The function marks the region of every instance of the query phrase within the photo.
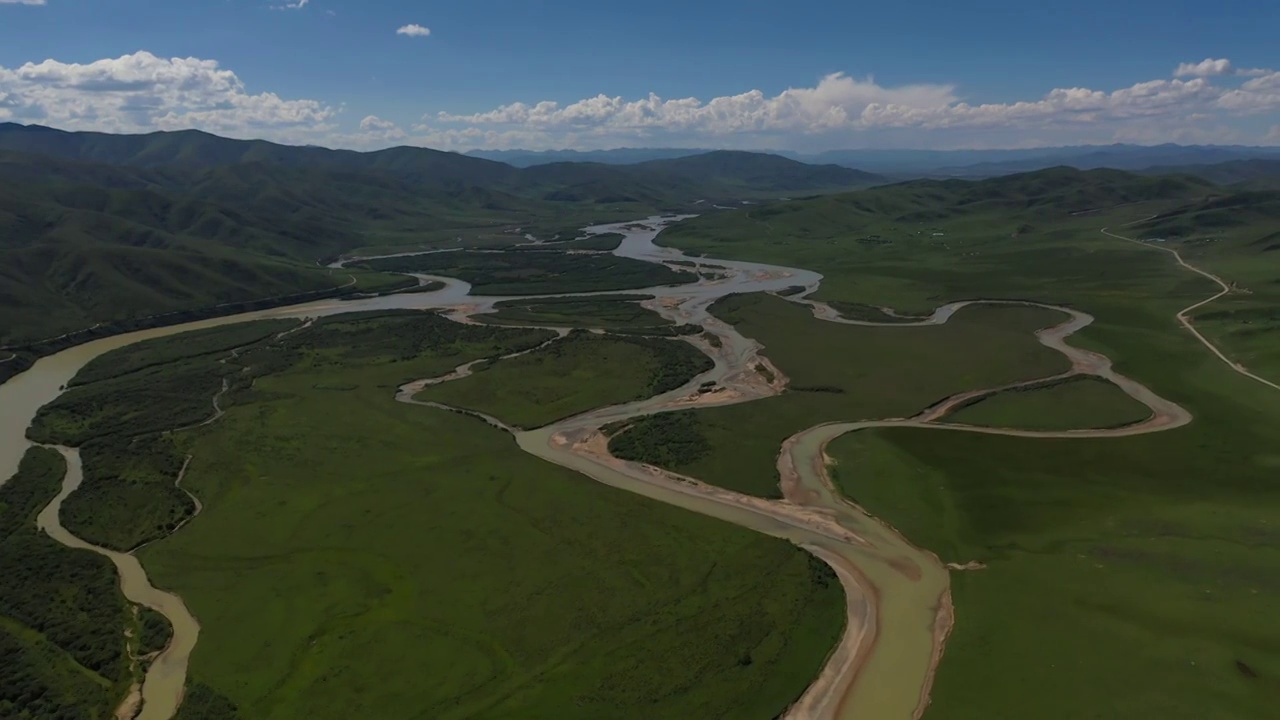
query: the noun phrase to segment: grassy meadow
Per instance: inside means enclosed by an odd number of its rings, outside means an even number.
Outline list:
[[[1180,268],[1166,255],[1098,233],[1169,208],[1165,201],[1082,215],[940,208],[921,236],[895,236],[892,244],[857,240],[907,227],[904,215],[836,213],[826,200],[796,205],[773,219],[744,212],[690,223],[664,235],[664,242],[698,251],[821,269],[827,275],[820,298],[923,312],[945,301],[978,297],[1022,298],[1070,304],[1098,318],[1070,342],[1108,354],[1119,370],[1192,410],[1197,421],[1176,431],[1122,439],[1034,440],[939,430],[875,430],[849,435],[831,444],[835,478],[848,496],[948,562],[983,562],[987,569],[952,574],[957,619],[925,718],[1263,718],[1273,711],[1280,674],[1280,632],[1275,519],[1280,512],[1279,458],[1272,437],[1280,419],[1280,395],[1231,372],[1174,321],[1175,312],[1214,293],[1213,284]],[[707,480],[762,494],[771,493],[773,440],[758,429],[776,424],[797,392],[764,403],[695,413],[695,429],[713,448],[682,469]],[[1087,426],[1131,421],[1141,412],[1108,389],[1071,383],[1049,389],[1002,395],[961,410],[954,419],[1033,428],[1079,421]],[[857,356],[830,342],[835,330],[808,329],[813,345],[787,335],[799,323],[757,299],[756,307],[729,314],[799,386],[806,355],[831,366],[855,365]],[[1269,314],[1275,305],[1257,289],[1201,311],[1208,332],[1262,371],[1277,348],[1254,319],[1244,323],[1239,303]],[[846,388],[852,396],[873,398],[884,392],[904,401],[964,355],[936,351],[917,368],[887,346],[867,343],[889,372],[902,369],[900,381],[867,374]],[[1274,273],[1274,256],[1225,243],[1204,243],[1204,262],[1229,281],[1261,288]],[[1015,362],[1006,349],[981,343],[974,356]],[[904,414],[886,403],[872,411],[880,418]],[[1236,329],[1216,324],[1215,312],[1232,314]],[[994,384],[973,374],[964,379],[970,389]],[[759,442],[770,449],[748,458],[746,450]],[[828,417],[811,409],[802,416],[811,423]]]
[[[286,338],[285,347],[245,354],[244,363],[263,363],[253,387],[238,394],[222,421],[180,436],[194,457],[185,484],[205,502],[205,511],[179,533],[141,551],[156,584],[180,592],[203,626],[191,666],[192,704],[181,717],[201,720],[234,711],[243,718],[531,718],[774,717],[807,686],[838,637],[843,610],[842,593],[794,546],[618,491],[523,454],[509,436],[473,418],[392,400],[399,383],[443,374],[461,363],[541,342],[545,331],[464,326],[419,313],[332,318]],[[521,384],[554,383],[554,364],[491,377],[516,395]],[[645,354],[608,356],[616,377],[648,377]]]
[[[676,388],[713,367],[713,361],[690,344],[676,340],[622,338],[575,332],[564,339],[531,353],[482,367],[470,377],[427,388],[416,398],[489,414],[514,427],[532,429],[597,408],[650,397]]]
[[[1058,383],[998,393],[965,405],[947,415],[944,421],[971,425],[1049,431],[1096,428],[1113,428],[1136,424],[1151,417],[1150,409],[1127,395],[1117,386],[1105,380],[1087,376],[1078,376]]]
[[[694,432],[710,444],[710,452],[672,455],[683,461],[670,468],[731,489],[762,496],[778,495],[775,461],[780,443],[795,433],[822,422],[910,416],[947,397],[973,388],[995,386],[1057,374],[1070,368],[1063,356],[1040,345],[1032,335],[1036,329],[1060,324],[1066,316],[1056,311],[1020,306],[977,306],[964,309],[942,326],[905,328],[840,325],[818,320],[804,307],[770,295],[732,296],[712,306],[713,314],[765,345],[765,353],[790,379],[790,387],[784,395],[746,404],[696,410],[691,421],[671,427],[668,440],[643,443],[659,453],[650,459],[659,464],[665,459],[664,443],[682,443],[681,437]],[[613,441],[626,444],[624,432]]]

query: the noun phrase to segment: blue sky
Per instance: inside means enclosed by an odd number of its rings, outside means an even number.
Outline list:
[[[1177,0],[1084,0],[1054,4],[989,0],[880,3],[757,0],[623,3],[579,0],[163,0],[0,0],[0,120],[124,132],[195,127],[228,135],[365,148],[405,143],[460,149],[475,147],[597,147],[659,145],[817,150],[850,147],[987,147],[1116,142],[1199,142],[1280,144],[1280,4],[1269,0],[1221,0],[1215,4]]]

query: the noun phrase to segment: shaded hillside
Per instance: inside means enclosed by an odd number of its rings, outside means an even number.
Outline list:
[[[1221,185],[1229,185],[1246,184],[1259,187],[1273,187],[1280,188],[1280,158],[1272,159],[1259,158],[1204,165],[1166,166],[1151,167],[1142,171],[1146,174],[1164,174],[1177,173],[1197,176]]]
[[[308,146],[289,146],[258,140],[234,140],[195,130],[128,135],[87,132],[69,132],[33,125],[0,124],[0,150],[46,155],[71,160],[145,168],[170,167],[201,169],[248,163],[383,172],[399,176],[412,182],[441,185],[452,183],[492,185],[511,179],[518,171],[504,164],[425,148],[399,147],[377,152],[365,153]]]
[[[1271,232],[1263,233],[1252,244],[1262,251],[1280,251],[1280,191],[1264,191],[1237,192],[1183,205],[1134,226],[1141,236],[1147,238],[1192,239],[1210,239],[1235,230],[1247,228],[1269,228]]]
[[[633,168],[661,177],[677,178],[691,184],[710,185],[721,185],[755,193],[816,192],[873,185],[886,181],[881,176],[835,165],[811,165],[775,155],[733,151],[716,151],[699,155],[640,163]]]
[[[1185,146],[1170,144],[1152,146],[1122,145],[1052,148],[1018,151],[978,151],[965,157],[971,160],[986,154],[1000,159],[982,160],[971,164],[943,166],[929,172],[933,174],[976,178],[1034,171],[1056,166],[1067,166],[1083,170],[1107,168],[1130,171],[1142,171],[1153,166],[1180,167],[1258,158],[1280,158],[1280,151],[1275,148],[1232,146]]]
[[[818,237],[856,232],[872,224],[894,223],[921,224],[959,218],[997,216],[1004,222],[1023,217],[1029,221],[1080,214],[1141,201],[1191,199],[1218,192],[1213,185],[1201,179],[1181,176],[1150,177],[1109,170],[1081,171],[1067,167],[978,181],[950,180],[920,180],[810,199],[774,203],[739,211],[737,220],[711,217],[688,224],[689,232],[701,224],[710,227],[728,223],[752,221],[799,229]],[[677,233],[687,231],[682,227],[668,232]]]

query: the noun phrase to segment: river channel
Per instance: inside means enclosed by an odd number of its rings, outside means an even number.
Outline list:
[[[822,673],[785,717],[792,719],[918,718],[927,706],[931,681],[952,622],[948,569],[932,554],[919,548],[838,494],[827,476],[826,444],[839,435],[868,427],[895,426],[942,428],[930,423],[947,410],[935,408],[913,419],[816,427],[792,438],[781,448],[778,461],[784,500],[768,500],[745,496],[647,466],[619,461],[608,454],[601,426],[657,412],[751,401],[783,392],[786,377],[772,367],[759,344],[708,313],[709,305],[728,294],[807,288],[790,299],[809,304],[819,319],[844,321],[828,307],[806,300],[823,278],[811,271],[763,264],[691,257],[652,242],[664,226],[681,218],[651,218],[641,222],[596,226],[587,232],[624,234],[616,255],[651,262],[696,262],[713,275],[695,283],[633,291],[656,296],[646,305],[675,322],[700,325],[720,343],[686,337],[715,360],[715,367],[681,388],[644,401],[599,409],[538,430],[514,433],[519,446],[527,452],[619,488],[794,542],[833,566],[847,597],[846,629]],[[522,298],[473,296],[469,285],[456,279],[419,277],[444,282],[442,290],[344,301],[327,300],[131,333],[93,341],[39,360],[33,367],[0,387],[0,479],[12,477],[30,443],[25,433],[39,409],[56,398],[79,370],[93,358],[133,343],[188,331],[267,318],[309,318],[380,309],[444,310],[457,321],[491,310],[496,302]],[[188,659],[198,640],[199,625],[178,596],[153,587],[135,557],[94,547],[71,535],[60,523],[57,510],[83,479],[77,451],[60,447],[70,466],[60,495],[40,514],[39,525],[62,544],[98,552],[115,562],[126,598],[165,614],[174,626],[174,639],[149,668],[142,687],[141,720],[169,720],[182,702]],[[1093,320],[1076,311],[1059,327],[1040,332],[1041,342],[1070,356],[1075,372],[1104,376],[1153,409],[1152,419],[1124,433],[1151,432],[1190,422],[1189,414],[1134,382],[1114,374],[1105,358],[1066,346],[1064,339]],[[919,324],[941,324],[963,306],[945,307]],[[706,382],[717,385],[714,394],[697,392]],[[950,430],[991,432],[987,429],[946,426]],[[412,402],[412,386],[397,398]]]

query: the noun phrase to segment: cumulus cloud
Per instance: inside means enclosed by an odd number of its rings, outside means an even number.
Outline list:
[[[360,122],[360,129],[365,131],[376,130],[385,130],[395,128],[396,124],[393,122],[385,120],[373,115],[368,115]]]
[[[1207,59],[1197,63],[1182,63],[1175,70],[1174,77],[1180,78],[1189,77],[1197,77],[1202,78],[1226,75],[1232,73],[1232,62],[1227,59]]]
[[[411,37],[428,37],[431,33],[430,29],[421,25],[415,24],[407,24],[397,29],[395,34]]]
[[[812,132],[849,126],[868,107],[879,104],[920,109],[948,105],[956,100],[953,87],[948,85],[913,85],[890,89],[879,86],[871,77],[861,81],[838,73],[826,76],[813,88],[791,88],[772,98],[757,90],[703,102],[695,98],[665,100],[654,94],[635,101],[601,95],[564,106],[548,101],[533,104],[513,103],[488,112],[469,115],[438,114],[436,120],[447,123],[524,125],[539,128],[582,128],[692,130],[713,134],[725,134],[749,131],[790,131]]]
[[[48,60],[10,68],[0,65],[0,121],[44,124],[74,130],[133,132],[195,128],[230,136],[363,148],[409,143],[447,149],[576,147],[581,149],[645,145],[813,150],[849,147],[1010,147],[1118,141],[1280,143],[1273,118],[1280,107],[1280,70],[1234,70],[1226,60],[1186,64],[1197,71],[1186,76],[1151,80],[1116,89],[1073,87],[1052,89],[1039,97],[995,104],[973,101],[952,84],[884,85],[872,78],[830,73],[812,85],[769,94],[759,89],[710,98],[664,98],[655,94],[634,98],[601,94],[573,102],[517,102],[474,113],[433,112],[412,126],[364,113],[340,124],[342,109],[315,99],[289,99],[268,91],[251,92],[234,72],[207,58],[160,58],[146,51],[82,64]]]
[[[360,135],[352,139],[355,144],[362,146],[376,145],[405,139],[407,135],[395,122],[383,119],[374,115],[369,115],[362,119],[359,126]]]
[[[1233,111],[1252,114],[1280,109],[1280,71],[1268,71],[1243,83],[1239,88],[1223,93],[1217,102],[1218,106]]]
[[[550,101],[507,104],[486,112],[467,114],[438,113],[426,119],[436,123],[432,136],[446,141],[521,142],[528,146],[617,145],[638,142],[687,141],[747,147],[846,146],[861,139],[896,138],[913,131],[918,146],[920,137],[979,138],[1012,144],[1048,136],[1103,143],[1113,137],[1161,132],[1165,141],[1215,132],[1204,128],[1221,128],[1221,138],[1238,136],[1217,115],[1237,116],[1280,108],[1280,71],[1247,71],[1252,78],[1235,87],[1231,61],[1210,59],[1180,66],[1174,79],[1154,79],[1111,91],[1083,87],[1055,88],[1039,98],[1005,103],[973,103],[962,98],[953,84],[928,84],[885,87],[871,78],[859,79],[840,73],[825,76],[813,88],[791,88],[773,96],[757,90],[705,100],[694,98],[664,99],[654,94],[637,99],[600,95],[567,104]],[[1214,83],[1221,76],[1227,84]]]
[[[124,132],[197,128],[234,135],[261,135],[285,128],[323,129],[337,111],[314,99],[287,100],[269,92],[250,94],[234,72],[220,67],[217,61],[194,58],[161,58],[143,51],[129,55],[82,64],[48,60],[12,68],[0,67],[0,120],[47,124],[70,129]]]

